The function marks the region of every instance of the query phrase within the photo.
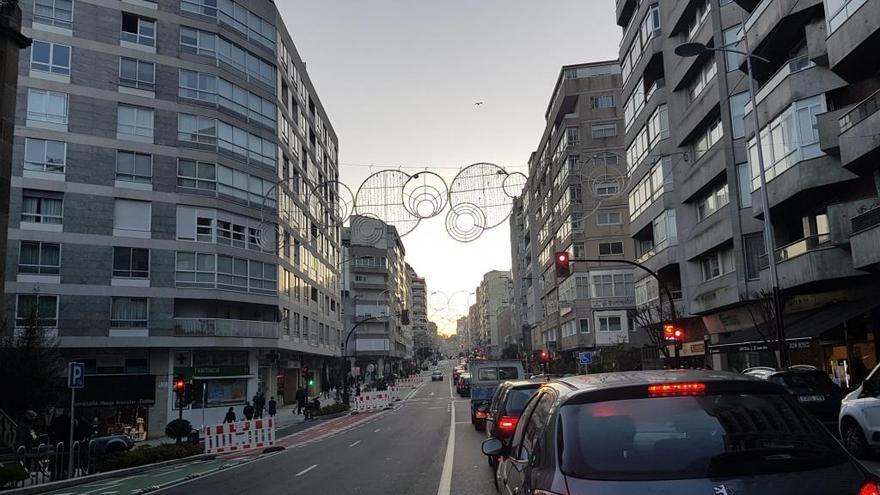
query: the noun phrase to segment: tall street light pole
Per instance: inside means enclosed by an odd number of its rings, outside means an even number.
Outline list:
[[[711,48],[701,43],[685,43],[675,48],[675,54],[684,57],[693,57],[710,52],[723,52],[739,54],[745,57],[746,61],[749,99],[751,103],[757,151],[757,157],[761,189],[764,240],[768,258],[777,344],[777,359],[780,366],[784,368],[790,365],[783,318],[783,308],[775,252],[775,241],[772,230],[772,224],[764,162],[763,151],[753,73],[752,59],[757,59],[770,64],[767,59],[752,54],[750,48],[747,36],[743,36],[746,52],[727,48]]]

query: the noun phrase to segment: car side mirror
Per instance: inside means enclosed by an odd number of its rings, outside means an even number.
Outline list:
[[[509,448],[503,441],[497,438],[491,437],[482,442],[481,449],[484,455],[491,456],[507,456]]]

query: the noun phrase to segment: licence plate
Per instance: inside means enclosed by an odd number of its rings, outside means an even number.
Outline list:
[[[801,402],[820,402],[825,401],[825,396],[821,395],[806,395],[802,396],[798,396],[798,400]]]

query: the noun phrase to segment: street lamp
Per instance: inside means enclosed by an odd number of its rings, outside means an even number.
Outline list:
[[[781,367],[789,367],[789,360],[783,318],[783,311],[775,253],[775,243],[772,231],[772,225],[764,164],[761,136],[753,74],[752,63],[753,58],[767,63],[771,62],[765,58],[752,54],[748,42],[748,36],[743,36],[746,52],[723,47],[719,48],[709,47],[701,43],[695,42],[685,43],[677,46],[673,52],[682,57],[693,57],[710,52],[723,52],[739,54],[745,57],[748,77],[748,93],[751,104],[754,123],[758,165],[761,187],[762,209],[764,224],[764,235],[765,245],[768,255],[768,260],[775,318],[776,334],[778,345],[778,359]]]

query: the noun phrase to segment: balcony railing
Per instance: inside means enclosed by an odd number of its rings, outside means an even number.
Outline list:
[[[758,104],[767,98],[769,94],[785,80],[790,75],[810,68],[815,66],[816,64],[810,60],[809,55],[803,55],[788,60],[759,90],[756,95],[756,100]],[[754,107],[752,102],[750,101],[745,104],[745,113],[750,113]]]
[[[271,321],[261,321],[203,318],[175,318],[174,335],[180,337],[233,337],[256,338],[278,338],[280,334],[280,323]]]
[[[873,205],[873,208],[859,214],[851,218],[852,228],[853,233],[855,233],[880,225],[880,203]]]
[[[806,237],[782,247],[776,250],[776,258],[777,262],[781,262],[792,259],[830,244],[831,242],[831,234],[819,234]]]
[[[842,134],[880,110],[880,90],[878,90],[860,103],[849,112],[839,119],[840,131]]]

